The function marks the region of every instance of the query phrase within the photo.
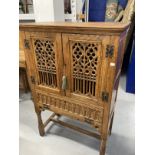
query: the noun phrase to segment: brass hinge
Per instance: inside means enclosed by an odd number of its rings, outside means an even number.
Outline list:
[[[31,76],[31,80],[32,84],[35,84],[35,80],[34,76]]]
[[[107,45],[106,48],[106,57],[112,58],[114,54],[114,45]]]
[[[102,101],[107,102],[108,102],[109,98],[109,93],[107,92],[102,92]]]
[[[29,40],[25,39],[24,40],[24,45],[26,49],[30,49]]]

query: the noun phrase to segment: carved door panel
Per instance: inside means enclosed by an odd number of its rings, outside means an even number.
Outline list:
[[[66,95],[73,98],[87,102],[91,102],[97,104],[101,103],[102,105],[101,95],[104,90],[105,85],[106,75],[107,62],[105,53],[106,49],[106,45],[109,43],[109,39],[110,37],[95,35],[90,35],[70,34],[63,34],[63,48],[64,62],[66,66],[64,75],[65,74],[67,78],[67,84]]]
[[[61,38],[61,34],[57,33],[43,32],[26,32],[26,40],[28,45],[27,50],[29,57],[31,57],[32,61],[30,65],[31,65],[32,69],[31,81],[34,85],[35,89],[41,90],[46,92],[60,94],[61,92],[61,86],[62,70],[63,60],[62,53]]]

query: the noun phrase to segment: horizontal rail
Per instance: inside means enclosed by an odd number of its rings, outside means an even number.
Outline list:
[[[44,124],[44,129],[46,127],[51,120],[51,119],[55,117],[56,115],[54,112],[46,121]]]
[[[94,137],[98,139],[101,139],[101,136],[100,135],[90,131],[80,128],[76,126],[74,126],[72,125],[59,120],[54,120],[56,119],[51,118],[51,122],[52,121],[55,123],[59,124],[63,126],[74,130],[87,135]]]

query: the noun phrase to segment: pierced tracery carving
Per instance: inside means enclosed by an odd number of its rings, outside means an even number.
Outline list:
[[[71,48],[72,52],[73,66],[73,90],[74,92],[82,94],[87,95],[95,96],[96,82],[97,65],[98,59],[97,52],[98,54],[98,48],[99,44],[98,43],[84,42],[72,42]]]
[[[57,80],[56,73],[55,58],[54,43],[47,39],[45,40],[36,39],[35,41],[34,39],[34,46],[36,58],[38,71],[39,75],[39,84],[44,85],[51,87],[57,87]]]
[[[54,108],[66,111],[69,113],[71,113],[76,116],[80,116],[86,119],[92,120],[92,125],[98,125],[100,124],[101,126],[102,121],[103,109],[98,109],[90,107],[87,106],[83,104],[83,105],[66,101],[63,99],[52,97],[39,93],[37,93],[37,98],[39,105],[42,105],[46,108],[54,110]]]

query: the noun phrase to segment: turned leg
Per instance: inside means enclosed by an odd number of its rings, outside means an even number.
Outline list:
[[[105,155],[106,149],[106,140],[101,139],[103,140],[101,140],[100,149],[100,155]]]
[[[44,136],[45,132],[44,129],[44,125],[42,121],[41,115],[41,111],[40,111],[35,112],[37,113],[38,123],[38,127],[40,135],[40,136]]]
[[[113,112],[113,114],[110,125],[109,134],[110,136],[112,132],[113,123],[114,115],[114,114]]]

